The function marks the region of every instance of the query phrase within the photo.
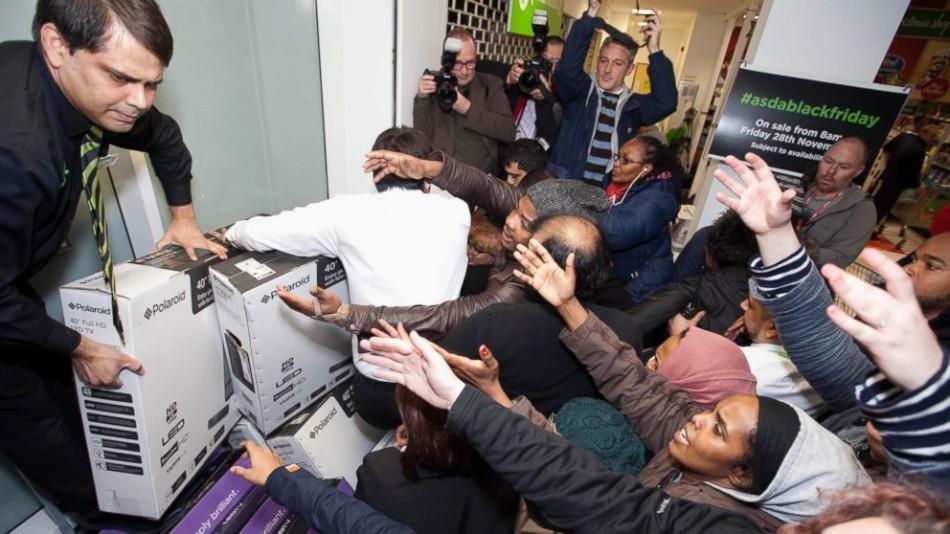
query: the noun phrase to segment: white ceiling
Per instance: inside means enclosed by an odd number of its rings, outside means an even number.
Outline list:
[[[716,13],[727,13],[748,2],[748,0],[640,0],[640,8],[659,10]],[[636,8],[636,0],[605,0],[603,7],[609,10],[628,9]]]

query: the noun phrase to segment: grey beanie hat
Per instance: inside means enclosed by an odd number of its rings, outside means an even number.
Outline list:
[[[574,179],[548,179],[534,184],[527,189],[526,194],[534,205],[539,219],[547,216],[570,215],[581,216],[598,225],[609,207],[605,192],[599,188]]]

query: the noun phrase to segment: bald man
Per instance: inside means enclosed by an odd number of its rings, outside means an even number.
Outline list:
[[[808,189],[795,198],[793,206],[793,220],[794,226],[809,255],[819,266],[831,263],[843,268],[852,263],[857,257],[870,237],[877,220],[875,205],[864,190],[853,184],[854,179],[862,174],[870,154],[867,143],[859,137],[845,137],[838,141],[823,155],[813,180]]]

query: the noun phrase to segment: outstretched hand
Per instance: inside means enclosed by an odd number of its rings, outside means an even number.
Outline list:
[[[739,197],[734,198],[722,193],[716,193],[717,200],[738,213],[747,227],[759,236],[786,226],[790,226],[792,201],[796,193],[793,189],[782,191],[765,161],[755,154],[747,153],[744,159],[752,166],[751,170],[735,157],[729,155],[724,162],[737,174],[742,183],[737,183],[726,173],[720,169],[715,170],[714,176],[728,189]]]
[[[309,293],[314,298],[304,298],[288,291],[285,286],[277,286],[277,295],[288,307],[308,317],[312,317],[333,314],[337,312],[342,304],[340,297],[330,290],[316,286],[309,289]]]
[[[389,174],[395,174],[401,178],[412,179],[425,179],[425,169],[424,160],[402,153],[384,150],[376,150],[366,154],[366,159],[363,165],[363,171],[373,173],[374,182],[378,182]]]
[[[231,473],[241,477],[255,485],[261,486],[265,485],[267,480],[271,473],[282,466],[283,462],[279,456],[270,449],[258,445],[252,441],[243,441],[241,445],[246,449],[251,465],[248,469],[241,466],[234,466],[229,469]]]
[[[374,375],[378,378],[401,384],[434,407],[449,410],[464,388],[464,384],[452,371],[441,355],[434,349],[432,344],[415,332],[411,332],[409,342],[403,339],[375,337],[361,342],[361,347],[372,352],[363,356],[364,361],[381,368],[374,371]]]
[[[555,307],[562,306],[574,297],[576,278],[574,267],[574,252],[570,253],[567,258],[563,269],[558,265],[550,254],[538,240],[532,238],[529,243],[529,247],[519,244],[514,254],[515,259],[521,264],[524,270],[515,270],[514,275],[518,280],[533,288],[549,303]]]
[[[939,344],[919,306],[911,280],[901,267],[877,250],[866,248],[859,258],[886,282],[886,290],[875,287],[828,263],[820,269],[834,292],[850,307],[856,311],[858,317],[852,318],[834,304],[827,308],[829,318],[868,349],[875,363],[891,382],[907,391],[920,387],[938,372],[942,365],[943,355]]]
[[[436,344],[432,344],[435,349],[445,360],[456,375],[466,382],[478,388],[489,397],[505,407],[511,407],[512,401],[501,386],[499,365],[487,345],[479,345],[479,360],[476,360],[450,353]]]

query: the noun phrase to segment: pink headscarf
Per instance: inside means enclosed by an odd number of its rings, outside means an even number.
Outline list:
[[[756,394],[756,378],[751,372],[743,352],[736,344],[722,336],[696,327],[690,327],[676,349],[664,358],[656,372],[665,377],[673,384],[689,393],[697,404],[705,408],[710,408],[723,399],[736,394]]]

